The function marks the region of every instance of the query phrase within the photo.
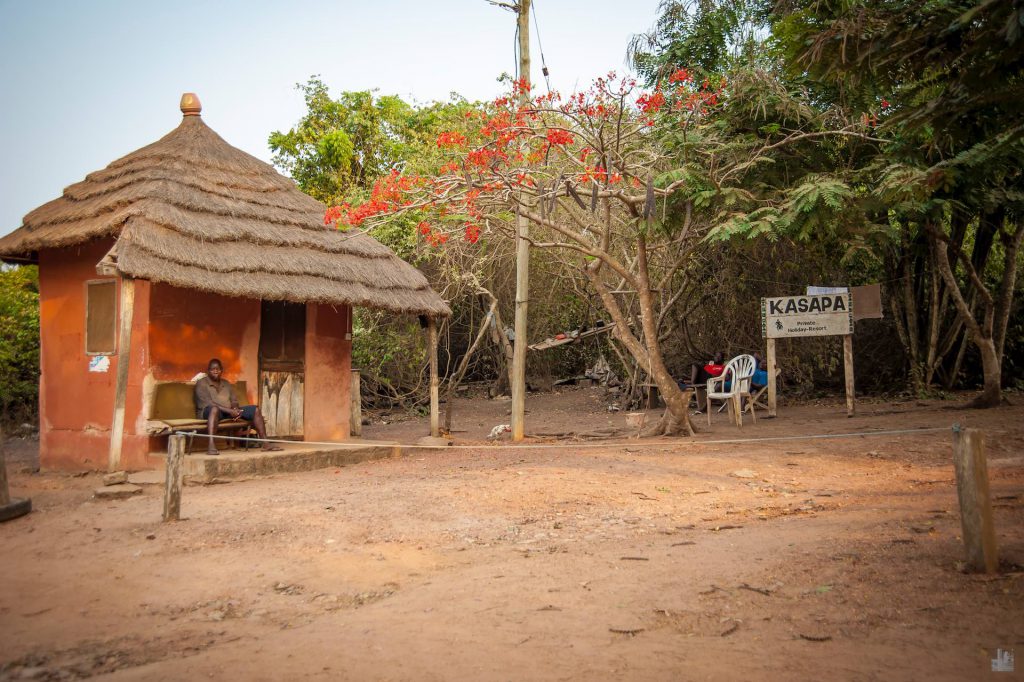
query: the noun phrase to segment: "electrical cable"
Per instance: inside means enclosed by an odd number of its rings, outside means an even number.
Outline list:
[[[549,76],[549,70],[546,64],[544,53],[539,32],[539,26],[536,13],[536,0],[531,3],[531,11],[533,14],[535,30],[537,37],[538,46],[541,58],[542,66],[542,73],[544,77],[548,94],[551,94],[551,88]]]

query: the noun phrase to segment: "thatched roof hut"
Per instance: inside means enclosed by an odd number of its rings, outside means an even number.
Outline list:
[[[359,231],[340,232],[323,224],[324,207],[264,162],[229,145],[202,121],[198,99],[189,93],[182,98],[182,124],[160,140],[123,157],[66,189],[62,196],[25,215],[23,226],[0,240],[0,258],[32,262],[40,249],[72,246],[104,237],[116,237],[116,244],[102,261],[109,273],[245,298],[342,304],[433,316],[450,316],[450,310],[421,273],[371,237]]]

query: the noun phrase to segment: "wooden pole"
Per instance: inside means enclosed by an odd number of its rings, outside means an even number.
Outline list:
[[[180,520],[181,496],[183,469],[183,461],[185,453],[185,436],[179,435],[171,435],[168,439],[168,452],[166,466],[163,513],[163,522]]]
[[[512,413],[511,417],[512,441],[518,442],[523,440],[525,431],[525,398],[526,388],[525,375],[528,340],[527,325],[527,313],[529,293],[529,223],[516,211],[517,238],[516,261],[516,290],[514,323],[515,341],[513,351],[512,392]],[[518,0],[518,13],[519,77],[528,84],[530,81],[529,26],[529,15],[531,0]],[[529,102],[529,91],[524,88],[520,98],[524,105]]]
[[[853,353],[853,334],[843,335],[844,372],[847,413],[847,417],[854,417],[856,413],[855,398],[854,370]]]
[[[767,343],[766,359],[768,378],[768,413],[770,417],[777,417],[777,375],[778,373],[776,359],[776,339],[768,338]]]
[[[351,369],[350,394],[350,435],[355,436],[362,436],[361,399],[361,378],[359,369]]]
[[[430,436],[435,437],[440,437],[439,422],[440,424],[439,405],[438,347],[438,335],[435,317],[431,316],[428,320],[428,324],[430,375]]]
[[[122,277],[121,282],[120,313],[120,329],[117,362],[117,372],[115,390],[113,419],[111,429],[108,463],[108,471],[112,472],[120,470],[124,431],[126,395],[129,371],[134,302],[134,280],[129,277]]]
[[[9,491],[4,449],[3,448],[3,435],[0,431],[0,507],[4,507],[10,504],[11,500]]]
[[[31,511],[31,500],[27,498],[11,498],[9,488],[3,443],[4,439],[2,431],[0,429],[0,523],[26,515]]]
[[[961,516],[962,536],[966,551],[968,568],[973,571],[991,573],[998,572],[998,560],[996,539],[993,520],[983,434],[976,429],[963,428],[958,424],[953,425],[953,458]]]

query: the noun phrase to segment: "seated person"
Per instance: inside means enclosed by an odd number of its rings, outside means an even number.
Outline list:
[[[708,380],[715,377],[721,376],[725,369],[724,354],[721,350],[714,354],[712,360],[702,366],[695,363],[691,366],[691,374],[689,384],[683,385],[695,388],[705,388]],[[696,396],[698,413],[703,409],[700,404],[700,393],[696,391]]]
[[[214,358],[209,361],[206,375],[196,382],[194,394],[198,418],[208,419],[208,432],[210,436],[216,435],[220,418],[241,419],[251,422],[261,440],[266,440],[266,432],[264,419],[258,406],[254,405],[239,406],[233,386],[222,378],[223,366],[219,359]],[[210,437],[207,454],[212,455],[219,454],[213,438]],[[263,449],[269,451],[280,451],[280,447],[270,443],[264,443]]]
[[[691,366],[691,375],[689,385],[694,386],[704,386],[709,379],[720,376],[725,371],[724,356],[724,352],[718,351],[714,355],[712,360],[702,366],[695,363]]]
[[[764,362],[760,353],[756,351],[752,354],[756,362],[755,370],[751,380],[751,391],[752,393],[766,386],[768,382],[768,373],[764,366]]]

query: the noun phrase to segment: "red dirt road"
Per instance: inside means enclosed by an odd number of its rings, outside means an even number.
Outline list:
[[[960,421],[985,430],[1003,575],[965,575],[948,431],[850,438],[705,445],[685,440],[607,447],[582,442],[556,449],[484,448],[414,451],[401,458],[184,490],[184,522],[161,524],[161,488],[152,485],[131,500],[99,503],[90,496],[100,477],[23,473],[23,457],[9,463],[13,495],[32,496],[35,513],[0,526],[0,679],[58,680],[102,676],[115,680],[231,679],[236,680],[622,680],[731,679],[956,680],[988,678],[995,649],[1015,650],[1018,672],[998,679],[1020,679],[1024,664],[1024,504],[1024,408],[1008,407],[983,412],[951,410],[944,403],[862,403],[857,419],[846,419],[838,403],[782,410],[780,418],[737,429],[717,414],[714,427],[696,440],[938,427]],[[582,431],[624,424],[622,414],[608,415],[596,389],[530,397],[532,431]],[[465,440],[477,441],[502,419],[507,402],[460,401]],[[423,423],[367,426],[367,437],[422,436]]]

